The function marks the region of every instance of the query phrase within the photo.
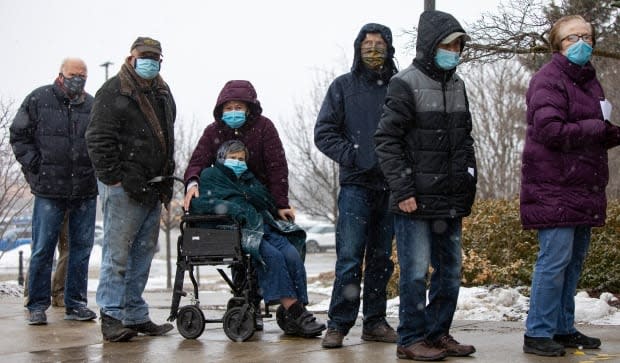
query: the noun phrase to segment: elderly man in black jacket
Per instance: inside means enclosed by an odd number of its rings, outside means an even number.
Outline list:
[[[463,48],[468,37],[458,22],[452,15],[438,11],[424,11],[420,18],[415,58],[410,66],[393,77],[389,83],[382,115],[375,137],[377,155],[391,189],[391,208],[395,213],[395,229],[400,270],[400,321],[398,329],[399,338],[397,353],[399,357],[417,360],[439,360],[447,356],[466,356],[475,352],[474,346],[459,344],[449,333],[456,306],[460,286],[462,217],[470,214],[476,190],[476,164],[471,134],[472,124],[464,84],[455,72]],[[426,305],[426,279],[430,264],[433,269],[430,281],[429,301]]]
[[[355,323],[360,305],[360,291],[363,265],[364,288],[363,293],[363,340],[392,343],[396,342],[396,333],[386,321],[386,287],[393,271],[391,259],[393,232],[393,219],[388,210],[389,191],[375,154],[373,136],[380,118],[381,110],[389,79],[397,70],[393,59],[395,50],[392,44],[392,35],[389,28],[381,24],[369,23],[362,27],[354,42],[355,54],[351,71],[335,79],[330,85],[318,115],[315,127],[314,141],[319,150],[339,164],[340,191],[338,198],[339,215],[336,230],[336,245],[337,257],[334,283],[328,316],[328,329],[322,342],[323,348],[340,348],[344,337]]]
[[[131,55],[127,57],[118,74],[106,82],[96,94],[90,124],[86,134],[89,153],[96,170],[104,218],[103,254],[97,296],[102,322],[101,326],[103,338],[109,341],[127,341],[139,333],[150,335],[162,335],[172,329],[172,324],[157,325],[151,321],[147,304],[142,297],[158,241],[161,206],[170,202],[172,191],[172,178],[155,178],[161,176],[171,176],[174,170],[174,136],[173,129],[176,112],[176,106],[168,86],[159,75],[162,51],[160,42],[149,37],[138,37],[130,49]]]
[[[84,91],[87,74],[86,64],[80,59],[68,58],[63,61],[58,77],[53,84],[39,87],[26,97],[10,127],[10,141],[17,160],[21,164],[24,175],[35,197],[32,222],[33,243],[27,282],[29,290],[26,306],[29,311],[29,325],[42,325],[47,323],[46,310],[50,306],[51,274],[54,253],[65,214],[68,213],[69,252],[68,267],[64,296],[66,312],[65,319],[85,321],[96,318],[96,314],[87,308],[87,293],[88,265],[94,239],[97,188],[94,170],[89,159],[84,138],[93,102],[93,97]]]

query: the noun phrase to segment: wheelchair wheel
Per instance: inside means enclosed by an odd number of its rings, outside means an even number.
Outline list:
[[[184,338],[189,339],[195,339],[199,337],[203,332],[205,328],[205,318],[203,313],[201,309],[194,305],[187,305],[180,308],[177,318],[177,328],[179,332]]]
[[[233,341],[241,342],[249,339],[253,336],[255,329],[254,310],[250,307],[242,314],[243,307],[233,307],[224,314],[223,321],[223,326],[225,334]]]

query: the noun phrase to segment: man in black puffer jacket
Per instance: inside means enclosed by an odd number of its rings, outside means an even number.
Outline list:
[[[162,335],[172,329],[172,324],[157,325],[150,320],[148,306],[142,297],[158,241],[161,206],[171,201],[173,179],[165,178],[152,179],[159,176],[170,177],[174,171],[174,122],[176,114],[176,106],[168,86],[159,75],[162,51],[159,41],[139,36],[130,48],[131,53],[116,76],[107,81],[96,94],[90,124],[86,133],[89,153],[96,170],[103,209],[104,225],[103,252],[97,298],[101,313],[103,339],[110,341],[128,341],[138,333],[149,335]]]
[[[65,214],[68,213],[69,237],[69,255],[64,297],[66,312],[65,319],[85,321],[96,318],[96,314],[87,308],[87,287],[89,258],[94,241],[97,190],[94,170],[88,155],[84,138],[93,102],[93,97],[84,91],[87,74],[86,64],[80,59],[68,58],[63,61],[59,75],[53,84],[39,87],[26,97],[10,127],[10,141],[17,161],[21,164],[24,175],[35,197],[32,222],[32,252],[28,272],[28,297],[26,306],[29,311],[29,325],[42,325],[47,323],[45,312],[50,305],[51,275],[54,253]]]
[[[463,48],[469,37],[452,15],[438,11],[426,11],[421,14],[418,30],[417,51],[413,64],[393,77],[389,84],[381,119],[375,138],[377,155],[391,190],[391,208],[396,214],[394,223],[400,269],[400,319],[397,355],[402,358],[425,360],[439,360],[447,356],[466,356],[476,351],[473,346],[459,344],[449,333],[456,306],[460,286],[462,217],[470,214],[476,190],[476,164],[471,134],[472,124],[464,84],[455,72]],[[428,306],[426,302],[426,280],[429,264],[433,267]]]
[[[326,348],[340,348],[344,337],[355,323],[360,305],[360,291],[363,269],[363,325],[362,340],[395,343],[397,335],[385,320],[387,300],[386,287],[393,271],[391,257],[393,233],[393,216],[388,210],[389,191],[375,155],[373,136],[381,115],[381,109],[389,80],[397,71],[394,61],[394,50],[390,28],[380,24],[370,23],[363,26],[354,42],[355,54],[351,71],[336,78],[328,89],[316,121],[314,143],[320,151],[339,164],[340,191],[338,198],[338,220],[336,230],[336,244],[337,258],[334,283],[328,316],[328,329],[321,345]]]

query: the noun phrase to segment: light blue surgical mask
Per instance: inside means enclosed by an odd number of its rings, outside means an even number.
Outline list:
[[[240,111],[234,110],[235,111],[231,111],[223,112],[222,119],[222,121],[226,124],[231,128],[235,129],[241,127],[246,121],[246,115],[244,111]]]
[[[247,164],[243,161],[238,160],[234,159],[225,159],[224,164],[224,165],[232,170],[237,176],[238,177],[242,174],[247,170]]]
[[[592,53],[593,49],[591,45],[587,43],[582,40],[580,40],[573,44],[567,49],[566,56],[570,62],[582,66],[586,64],[591,58]]]
[[[438,48],[436,52],[435,59],[437,66],[444,70],[449,70],[455,68],[458,64],[460,60],[460,54],[456,52],[450,51],[440,48]]]
[[[160,70],[160,62],[157,60],[146,58],[136,58],[135,63],[135,70],[138,75],[142,78],[147,80],[154,79],[158,74]]]

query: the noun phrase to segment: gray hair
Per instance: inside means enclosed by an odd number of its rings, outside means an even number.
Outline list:
[[[246,159],[249,158],[249,152],[246,146],[239,140],[230,140],[220,144],[222,145],[218,148],[217,155],[217,161],[223,163],[229,153],[233,153],[241,151],[245,152]]]

